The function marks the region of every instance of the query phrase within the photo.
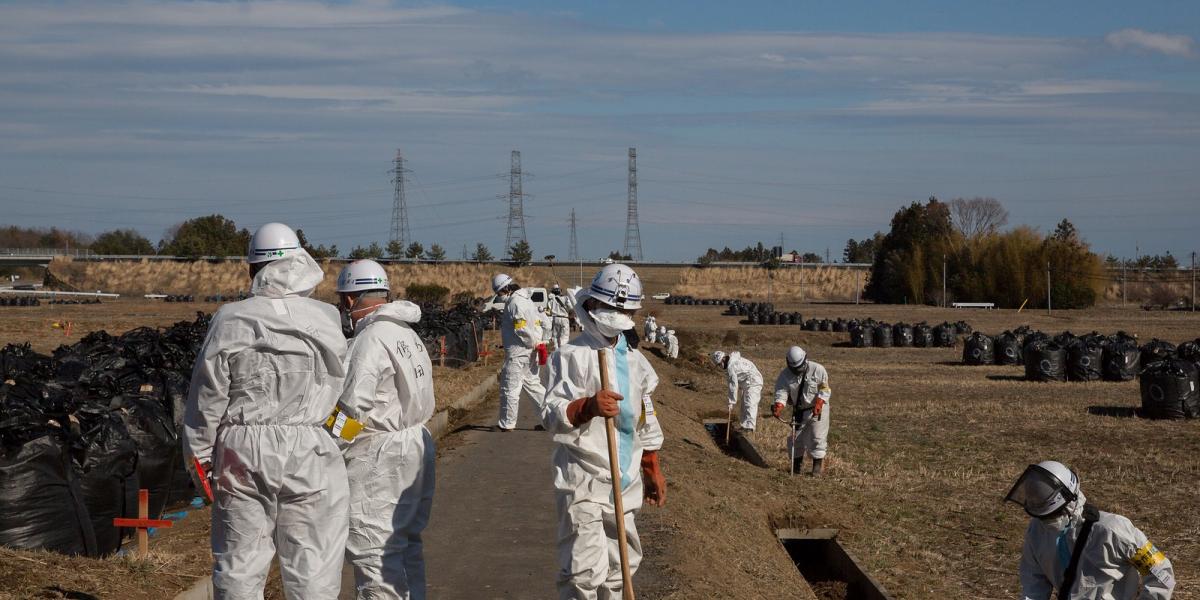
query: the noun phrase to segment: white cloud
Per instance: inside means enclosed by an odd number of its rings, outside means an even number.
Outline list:
[[[1192,47],[1193,43],[1192,38],[1186,35],[1181,35],[1149,32],[1139,29],[1129,28],[1109,33],[1105,38],[1108,44],[1120,50],[1131,49],[1156,52],[1171,56],[1191,57],[1193,53]]]

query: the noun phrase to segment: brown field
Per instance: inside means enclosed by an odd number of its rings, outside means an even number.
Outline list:
[[[775,527],[831,527],[877,580],[896,598],[1010,598],[1018,593],[1017,564],[1026,516],[1000,499],[1027,463],[1050,458],[1061,460],[1079,471],[1085,493],[1099,507],[1129,516],[1174,562],[1179,583],[1175,598],[1196,598],[1200,560],[1200,421],[1165,422],[1089,415],[1088,406],[1138,406],[1138,383],[1038,384],[1020,381],[1020,367],[960,367],[960,349],[857,349],[845,347],[846,334],[800,331],[798,326],[741,326],[720,307],[667,306],[653,301],[646,308],[681,336],[681,359],[666,362],[655,347],[646,349],[662,381],[654,399],[668,438],[662,457],[670,488],[666,509],[646,508],[638,518],[650,563],[670,582],[657,598],[815,598],[773,537]],[[825,478],[788,477],[784,425],[762,416],[753,439],[774,468],[760,469],[720,452],[700,423],[706,417],[724,417],[724,377],[708,365],[706,355],[716,348],[739,350],[758,364],[765,378],[763,413],[785,349],[797,342],[830,370],[832,431]],[[54,586],[104,597],[157,598],[207,567],[206,523],[196,532],[176,531],[152,544],[162,555],[149,563],[71,558],[0,550],[0,597],[55,597]],[[1200,336],[1200,315],[1113,308],[1057,312],[961,311],[916,307],[839,304],[787,304],[777,301],[781,309],[801,311],[805,317],[870,317],[889,322],[964,320],[990,334],[1025,323],[1048,332],[1126,331],[1176,342]],[[30,340],[43,352],[99,327],[115,332],[146,324],[164,325],[216,307],[211,304],[166,304],[125,299],[97,306],[0,308],[0,343]],[[437,369],[438,398],[454,396],[491,372],[490,367],[465,370]],[[653,291],[670,276],[652,272],[646,278]],[[75,323],[70,337],[50,324],[65,319]]]
[[[674,287],[674,292],[704,298],[742,298],[746,299],[789,298],[810,301],[853,301],[869,278],[869,269],[812,265],[786,267],[770,271],[754,267],[689,268],[681,272],[678,285]]]
[[[843,346],[848,334],[800,331],[798,326],[739,326],[735,317],[717,316],[722,308],[652,306],[660,321],[681,332],[681,358],[675,366],[654,360],[663,382],[655,398],[664,405],[669,443],[663,454],[675,506],[648,519],[687,522],[667,535],[667,564],[677,565],[674,597],[794,597],[771,589],[781,551],[770,536],[773,527],[831,527],[871,573],[897,598],[1012,598],[1019,593],[1017,567],[1026,517],[1020,508],[1000,501],[1026,464],[1046,459],[1059,459],[1079,472],[1088,499],[1103,509],[1126,515],[1172,558],[1178,578],[1175,598],[1196,598],[1200,560],[1200,422],[1147,420],[1088,415],[1088,406],[1138,406],[1138,383],[1042,384],[1020,381],[1021,367],[970,367],[958,365],[962,349],[856,349]],[[1026,323],[1049,332],[1125,329],[1145,339],[1160,337],[1176,343],[1200,336],[1200,315],[1109,309],[1033,314],[999,311],[968,312],[917,307],[818,304],[786,306],[809,317],[872,317],[889,322],[964,320],[990,334]],[[786,426],[769,418],[770,389],[789,345],[801,344],[830,371],[832,429],[825,478],[787,477]],[[738,349],[758,364],[765,381],[760,428],[753,438],[774,469],[764,470],[689,442],[708,442],[696,427],[703,417],[724,417],[724,375],[707,366],[707,352]],[[696,391],[667,385],[675,379],[691,379]]]

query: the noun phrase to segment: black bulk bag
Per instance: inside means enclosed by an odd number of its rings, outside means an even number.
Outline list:
[[[822,332],[832,332],[833,323],[828,319],[823,319],[819,321],[819,325],[818,329]]]
[[[149,490],[150,518],[159,519],[171,493],[172,486],[180,484],[176,473],[182,460],[180,442],[170,416],[159,403],[152,399],[135,396],[124,396],[116,401],[121,407],[120,414],[138,451],[138,476],[141,488]]]
[[[1053,341],[1058,345],[1064,348],[1068,348],[1077,338],[1074,334],[1069,331],[1064,331],[1053,337]]]
[[[993,348],[994,359],[996,365],[1019,365],[1023,364],[1023,356],[1021,343],[1017,335],[1010,331],[1006,331],[995,338]]]
[[[953,325],[949,323],[943,323],[935,328],[933,333],[934,337],[935,346],[940,347],[955,347],[957,340],[957,328]]]
[[[956,330],[958,334],[963,335],[968,335],[973,333],[973,328],[966,322],[960,320],[954,324]]]
[[[884,348],[891,348],[894,344],[892,325],[885,323],[881,323],[874,326],[875,336],[875,347]]]
[[[1168,342],[1155,338],[1140,347],[1141,357],[1141,364],[1147,365],[1152,362],[1163,360],[1174,357],[1176,349],[1174,345]]]
[[[847,322],[843,319],[839,318],[833,323],[832,330],[834,332],[847,332]]]
[[[1169,358],[1148,364],[1140,375],[1140,383],[1142,407],[1142,416],[1147,418],[1162,419],[1194,418],[1200,415],[1200,396],[1197,391],[1198,381],[1197,366],[1192,362],[1176,358]]]
[[[1176,355],[1181,359],[1195,363],[1200,367],[1200,339],[1192,341],[1186,342],[1179,345],[1176,350]]]
[[[1102,372],[1105,381],[1131,381],[1136,377],[1140,369],[1140,350],[1135,344],[1127,340],[1121,340],[1108,345],[1104,350]]]
[[[789,317],[789,325],[798,325],[802,323],[802,317],[801,313],[797,312],[792,312]]]
[[[922,323],[914,326],[913,331],[914,340],[913,345],[917,347],[925,348],[934,347],[934,337],[933,330],[926,324]]]
[[[1025,345],[1024,356],[1026,379],[1030,381],[1048,382],[1053,381],[1066,381],[1066,350],[1052,341],[1041,340]]]
[[[137,475],[137,448],[121,418],[106,407],[88,406],[75,413],[80,422],[81,440],[83,446],[82,459],[78,466],[82,495],[96,539],[97,556],[106,556],[119,551],[123,535],[130,534],[112,525],[115,517],[137,517],[137,493],[139,486]]]
[[[898,323],[893,326],[893,342],[896,347],[912,347],[914,343],[914,336],[912,327],[904,323]]]
[[[875,334],[875,330],[873,326],[864,326],[858,327],[851,331],[851,343],[853,347],[860,348],[872,347],[874,344]]]
[[[1067,347],[1067,378],[1071,381],[1081,381],[1085,382],[1098,381],[1103,378],[1103,367],[1104,347],[1095,338],[1087,337],[1080,337],[1075,340],[1073,344]]]
[[[990,337],[979,332],[975,332],[965,339],[963,349],[963,363],[970,365],[990,365],[994,363],[995,359],[993,341]]]
[[[11,548],[30,550],[42,549],[70,555],[96,556],[96,542],[77,476],[73,468],[67,448],[59,434],[51,433],[0,449],[0,545]]]

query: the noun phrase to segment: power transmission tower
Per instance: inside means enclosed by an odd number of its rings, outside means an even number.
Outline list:
[[[579,260],[578,248],[577,244],[576,221],[575,210],[572,208],[569,221],[570,231],[570,241],[568,257],[569,261],[574,262]]]
[[[404,167],[404,158],[398,148],[394,161],[394,168],[389,172],[393,174],[394,196],[389,242],[398,243],[401,249],[405,248],[411,238],[409,227],[405,189],[406,173],[410,172]]]
[[[527,241],[523,209],[523,202],[525,195],[522,190],[522,175],[520,151],[514,149],[511,153],[510,182],[510,190],[508,196],[509,206],[508,221],[505,248],[505,256],[511,256],[511,247],[520,241]]]
[[[627,226],[624,245],[624,254],[630,257],[632,261],[641,261],[643,256],[640,235],[637,202],[637,181],[636,148],[631,147],[628,151],[628,195]]]

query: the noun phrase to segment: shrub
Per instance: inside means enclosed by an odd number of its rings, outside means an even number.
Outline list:
[[[406,286],[406,297],[409,301],[420,304],[427,303],[444,304],[449,296],[450,290],[446,287],[435,284],[426,284],[414,283]]]

